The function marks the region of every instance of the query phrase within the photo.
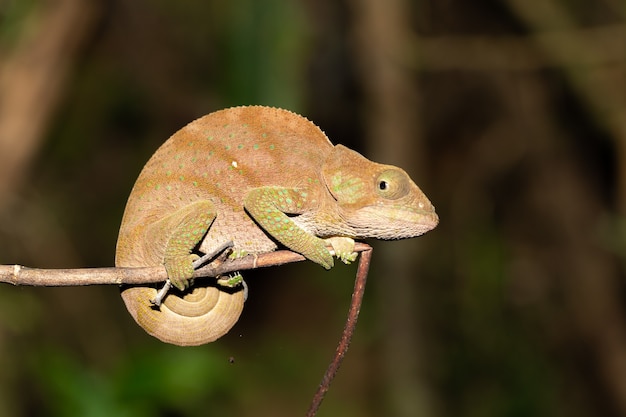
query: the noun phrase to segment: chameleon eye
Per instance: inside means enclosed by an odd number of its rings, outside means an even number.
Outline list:
[[[407,175],[403,172],[398,170],[390,169],[384,171],[376,177],[377,193],[384,198],[394,200],[403,197],[408,193],[410,184]]]

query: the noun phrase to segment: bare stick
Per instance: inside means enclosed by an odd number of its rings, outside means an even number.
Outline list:
[[[132,285],[164,282],[168,279],[164,266],[132,268],[113,267],[105,268],[57,269],[44,269],[30,268],[18,265],[0,265],[0,282],[20,286],[74,286],[97,285],[116,285],[127,284]],[[194,278],[207,277],[212,277],[233,272],[263,267],[275,266],[306,260],[302,255],[286,250],[274,252],[225,261],[216,265],[211,263],[195,271]],[[355,251],[360,252],[371,249],[369,245],[356,242]]]
[[[324,375],[307,413],[305,417],[314,417],[316,414],[327,391],[339,368],[348,349],[355,329],[363,298],[368,273],[372,254],[372,248],[368,246],[368,248],[362,248],[356,276],[354,289],[346,323],[339,343],[336,349],[334,357]]]
[[[201,257],[194,261],[193,264],[194,269],[199,269],[201,266],[217,257],[217,256],[221,254],[229,248],[232,248],[234,245],[233,241],[228,241],[223,244],[219,246],[211,252],[205,254]]]

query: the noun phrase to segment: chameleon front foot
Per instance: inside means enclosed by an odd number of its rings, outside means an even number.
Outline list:
[[[349,264],[355,261],[358,255],[358,253],[354,251],[355,243],[353,239],[345,237],[333,237],[325,239],[326,243],[330,244],[333,249],[334,255],[344,263]]]

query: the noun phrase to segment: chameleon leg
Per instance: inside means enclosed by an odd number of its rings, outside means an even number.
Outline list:
[[[210,280],[204,280],[195,284],[193,288],[181,294],[170,294],[163,298],[161,306],[157,308],[149,301],[155,299],[159,292],[152,286],[122,286],[122,297],[127,308],[136,322],[150,334],[165,342],[184,346],[199,345],[213,341],[227,333],[238,320],[244,305],[244,291],[238,288],[230,289],[219,286]],[[141,251],[145,255],[146,265],[156,265],[163,262],[172,283],[177,276],[180,281],[187,282],[193,273],[193,259],[197,257],[192,254],[194,247],[201,241],[215,217],[214,205],[206,200],[193,203],[153,223],[145,229],[141,241],[144,245]]]
[[[197,259],[194,260],[192,264],[194,270],[199,268],[207,262],[213,259],[219,255],[227,249],[233,246],[233,241],[228,241],[219,247],[211,253],[207,253]],[[157,307],[160,306],[163,300],[171,288],[172,285],[170,280],[168,279],[160,290],[156,294],[155,298],[149,301]],[[232,285],[228,285],[232,288],[236,285],[234,284]],[[242,278],[243,285],[246,285]]]
[[[189,286],[189,281],[192,277],[194,269],[193,262],[198,256],[190,253],[202,239],[216,216],[213,204],[205,199],[186,206],[149,226],[146,232],[149,241],[158,242],[163,236],[167,236],[163,258],[163,262],[167,271],[168,277],[172,284],[182,291]]]
[[[302,213],[307,202],[305,192],[293,189],[274,187],[260,187],[249,191],[244,200],[244,207],[257,223],[274,238],[288,248],[303,255],[308,259],[319,264],[329,270],[334,264],[332,256],[326,247],[323,240],[304,230],[300,227],[285,213],[296,214]]]

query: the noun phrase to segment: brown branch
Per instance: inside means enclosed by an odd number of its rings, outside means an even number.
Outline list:
[[[368,247],[362,251],[359,261],[353,293],[348,315],[341,338],[332,361],[327,369],[315,394],[306,416],[311,417],[315,416],[328,389],[338,370],[349,347],[357,322],[363,298],[368,273],[372,254],[372,248]]]
[[[134,268],[116,267],[68,269],[44,269],[30,268],[18,265],[0,265],[0,283],[4,283],[23,286],[74,286],[97,285],[144,284],[163,282],[168,278],[163,266]],[[281,250],[274,252],[225,261],[217,265],[209,264],[195,271],[194,277],[212,277],[233,272],[264,267],[275,266],[306,260],[302,255],[286,250]],[[372,249],[369,245],[357,242],[355,246],[355,252],[362,252]]]

